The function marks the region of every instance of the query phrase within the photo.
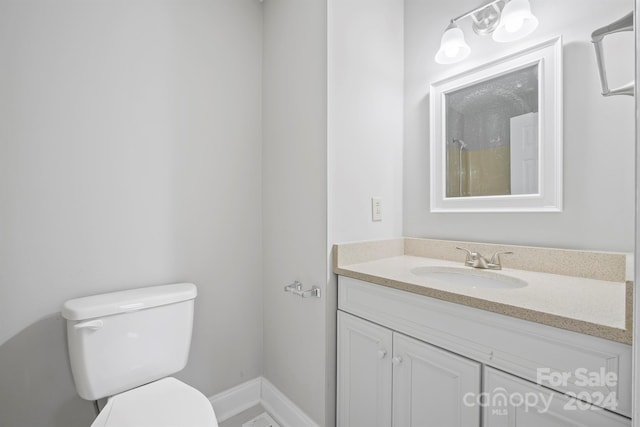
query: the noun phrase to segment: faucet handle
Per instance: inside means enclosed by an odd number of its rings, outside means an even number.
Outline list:
[[[466,252],[466,260],[468,261],[472,259],[473,255],[473,253],[468,249],[461,247],[455,247],[455,249],[460,250]]]
[[[501,267],[501,264],[500,255],[511,255],[514,253],[511,251],[500,251],[493,254],[490,260],[490,264]]]
[[[461,247],[456,247],[456,249],[466,252],[466,256],[465,263],[463,263],[467,266],[472,266],[472,268],[474,263],[478,258],[479,254],[475,252],[473,252],[468,249]]]

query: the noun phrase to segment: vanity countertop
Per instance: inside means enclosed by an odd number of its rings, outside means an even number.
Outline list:
[[[334,246],[334,272],[340,275],[505,315],[628,344],[631,344],[632,287],[629,255],[608,253],[511,246],[423,239],[394,239],[384,241],[340,244]],[[494,251],[514,251],[513,259],[507,255],[502,258],[503,269],[491,273],[527,281],[527,286],[516,288],[481,288],[450,286],[441,281],[414,274],[411,270],[422,267],[471,268],[463,266],[464,254],[454,249],[458,245],[489,255]]]

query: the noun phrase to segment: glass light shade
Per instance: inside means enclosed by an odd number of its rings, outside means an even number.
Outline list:
[[[538,19],[532,14],[529,2],[528,0],[511,0],[503,9],[499,25],[494,32],[492,37],[495,42],[511,42],[522,38],[532,33],[538,27]]]
[[[442,64],[449,64],[458,62],[466,58],[470,52],[470,48],[467,44],[464,38],[464,32],[454,24],[451,24],[442,36],[440,48],[435,57],[435,62]]]

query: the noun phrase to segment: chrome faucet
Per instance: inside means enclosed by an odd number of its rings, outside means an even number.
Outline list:
[[[459,247],[455,248],[466,252],[466,257],[464,265],[467,266],[480,269],[484,269],[501,270],[502,268],[500,257],[500,255],[509,255],[514,253],[510,251],[497,252],[493,254],[489,261],[478,252],[473,252],[465,248]]]

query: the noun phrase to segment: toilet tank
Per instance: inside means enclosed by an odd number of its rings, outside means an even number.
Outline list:
[[[67,337],[71,369],[78,394],[84,399],[93,400],[111,396],[170,375],[183,369],[188,359],[193,322],[194,302],[197,292],[195,285],[190,283],[175,284],[149,287],[79,298],[67,301],[63,306],[62,315],[67,321]]]

